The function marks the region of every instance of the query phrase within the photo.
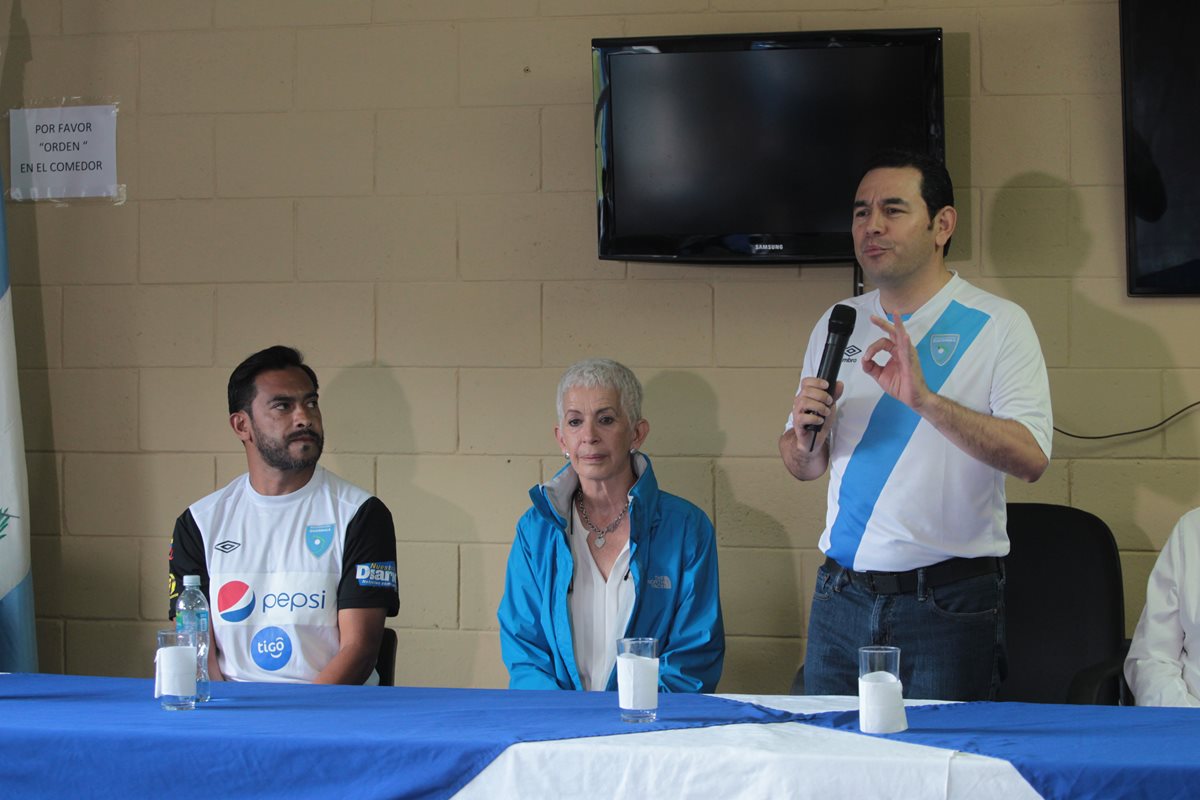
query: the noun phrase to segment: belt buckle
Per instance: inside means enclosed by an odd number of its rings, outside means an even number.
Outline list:
[[[867,587],[872,593],[878,594],[879,592],[876,585],[875,574],[870,572],[863,573]]]
[[[902,590],[901,583],[901,574],[892,572],[879,572],[870,574],[870,582],[873,590],[876,594],[889,595],[899,594]]]
[[[897,587],[897,579],[895,573],[879,572],[866,572],[868,586],[874,594],[895,594]]]

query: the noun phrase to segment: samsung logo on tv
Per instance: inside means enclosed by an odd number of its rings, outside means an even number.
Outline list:
[[[772,251],[783,251],[783,244],[752,244],[752,251],[756,253]]]

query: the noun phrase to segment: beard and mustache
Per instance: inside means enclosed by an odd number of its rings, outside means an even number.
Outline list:
[[[324,434],[312,428],[296,431],[280,439],[276,439],[266,436],[255,424],[251,417],[251,427],[254,433],[254,442],[257,450],[265,462],[273,468],[285,471],[303,470],[313,466],[317,463],[323,451]],[[297,440],[308,440],[310,447],[297,456],[293,456],[290,451],[290,445]]]

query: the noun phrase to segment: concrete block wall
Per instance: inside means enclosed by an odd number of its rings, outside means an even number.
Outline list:
[[[824,508],[824,484],[800,485],[779,464],[775,442],[789,408],[804,341],[820,311],[850,292],[849,267],[713,268],[599,261],[595,256],[589,39],[602,36],[771,30],[940,26],[945,32],[949,157],[962,215],[951,264],[971,280],[1021,303],[1036,322],[1050,368],[1057,423],[1067,431],[1095,434],[1150,425],[1200,395],[1196,300],[1125,297],[1117,3],[1064,0],[113,0],[3,0],[0,4],[0,99],[6,109],[74,95],[119,100],[119,177],[129,192],[125,204],[6,204],[32,506],[35,581],[42,669],[80,673],[148,675],[152,633],[166,618],[165,553],[176,514],[245,468],[222,399],[228,371],[248,352],[281,341],[301,347],[320,375],[328,434],[327,466],[382,496],[396,515],[402,598],[398,681],[424,685],[504,686],[494,617],[514,522],[527,504],[526,489],[560,463],[552,438],[554,385],[563,366],[583,356],[606,354],[631,364],[645,383],[650,452],[665,486],[706,508],[718,531],[729,644],[723,691],[784,692],[801,657]],[[1073,504],[1102,516],[1117,533],[1125,566],[1129,627],[1141,608],[1146,574],[1177,516],[1200,503],[1200,414],[1146,434],[1096,443],[1056,437],[1053,466],[1038,484],[1012,486],[1011,498]]]

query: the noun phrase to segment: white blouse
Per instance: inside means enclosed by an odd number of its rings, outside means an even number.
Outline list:
[[[575,566],[573,586],[568,600],[576,665],[585,691],[605,691],[615,665],[617,640],[624,636],[631,617],[635,595],[633,582],[629,573],[630,552],[627,540],[605,581],[589,549],[587,530],[580,520],[576,506],[573,502],[569,535]]]
[[[1195,509],[1181,518],[1159,556],[1148,581],[1146,604],[1136,628],[1124,670],[1138,706],[1200,706],[1200,509]]]

